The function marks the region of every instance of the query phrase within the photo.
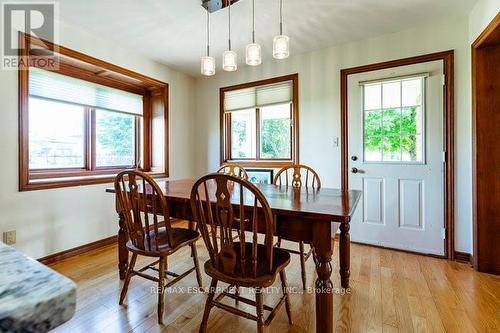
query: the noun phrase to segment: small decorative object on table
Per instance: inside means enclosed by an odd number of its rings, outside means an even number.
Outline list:
[[[248,175],[248,180],[253,183],[258,184],[272,184],[273,177],[274,171],[273,169],[246,169],[246,171]]]

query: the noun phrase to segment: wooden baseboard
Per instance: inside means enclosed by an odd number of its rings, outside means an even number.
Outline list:
[[[60,252],[47,256],[38,259],[39,262],[46,265],[52,264],[62,260],[82,254],[99,248],[117,243],[117,236],[112,236],[110,237],[86,244]]]
[[[79,255],[99,248],[117,243],[117,236],[112,236],[107,238],[103,239],[90,243],[60,252],[38,259],[39,262],[46,265],[49,265],[65,259]],[[177,225],[188,221],[177,219],[172,219],[171,224],[173,225]],[[165,222],[160,222],[158,227],[163,227]]]
[[[455,261],[466,263],[468,263],[470,264],[472,259],[471,254],[463,252],[455,251],[454,254]]]

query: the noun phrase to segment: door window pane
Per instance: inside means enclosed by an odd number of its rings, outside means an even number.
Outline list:
[[[101,110],[95,110],[96,120],[96,167],[135,166],[135,144],[136,140],[135,133],[135,116],[133,115]]]
[[[365,137],[364,144],[365,149],[364,152],[364,157],[365,161],[374,162],[383,160],[382,159],[382,149],[381,142],[383,137],[381,136],[374,136],[370,137]]]
[[[399,136],[384,136],[381,141],[382,151],[383,157],[383,161],[400,161],[401,159],[401,137]]]
[[[260,155],[261,159],[291,159],[291,104],[280,104],[282,105],[267,106],[260,109],[261,126],[260,129]]]
[[[402,160],[405,161],[412,161],[410,162],[420,161],[423,159],[422,154],[422,149],[421,145],[422,143],[421,134],[415,135],[406,135],[401,137],[402,153]]]
[[[401,99],[401,82],[399,79],[398,81],[388,82],[382,84],[382,105],[384,109],[389,108],[400,107]]]
[[[388,82],[372,83],[363,86],[365,99],[364,108],[364,160],[371,162],[423,162],[423,129],[424,119],[422,98],[423,76],[418,78],[404,79]],[[382,110],[374,110],[367,108],[375,105],[374,101],[367,101],[367,96],[374,95],[374,86],[380,86]],[[371,98],[375,100],[376,96]]]
[[[81,168],[84,168],[84,141],[85,137],[84,132],[85,111],[84,107],[72,105],[65,103],[46,100],[30,97],[29,100],[29,169]]]
[[[381,101],[381,85],[382,84],[379,83],[375,84],[367,84],[364,89],[364,106],[365,110],[370,110],[381,109],[382,106]]]
[[[364,128],[365,132],[365,137],[369,137],[378,136],[382,134],[382,111],[380,110],[378,111],[369,111],[365,112]]]
[[[233,112],[231,114],[231,159],[256,159],[256,116],[255,109],[251,109],[249,110],[245,110]]]
[[[414,106],[422,104],[422,78],[418,78],[414,79],[402,80],[402,107],[409,106]]]
[[[404,108],[402,114],[402,134],[420,134],[422,131],[422,107],[418,106],[408,108]]]
[[[401,109],[387,109],[383,110],[383,125],[382,134],[390,136],[400,135],[401,126],[400,128],[401,120]]]

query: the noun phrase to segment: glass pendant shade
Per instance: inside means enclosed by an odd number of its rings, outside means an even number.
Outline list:
[[[235,51],[230,50],[228,51],[224,51],[223,54],[223,70],[231,72],[232,71],[236,71],[237,69],[237,55]]]
[[[214,58],[210,56],[205,56],[201,58],[201,74],[206,76],[210,76],[215,75],[216,70],[215,58]]]
[[[261,64],[262,62],[261,47],[259,44],[253,43],[252,44],[248,44],[246,47],[246,64],[252,66],[256,66]]]
[[[273,42],[273,57],[276,59],[284,59],[289,57],[290,52],[289,37],[285,35],[279,35],[274,37]]]

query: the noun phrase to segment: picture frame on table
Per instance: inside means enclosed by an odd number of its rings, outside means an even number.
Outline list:
[[[273,182],[274,170],[272,169],[246,169],[246,171],[248,175],[248,180],[253,183],[259,184],[272,184]]]

